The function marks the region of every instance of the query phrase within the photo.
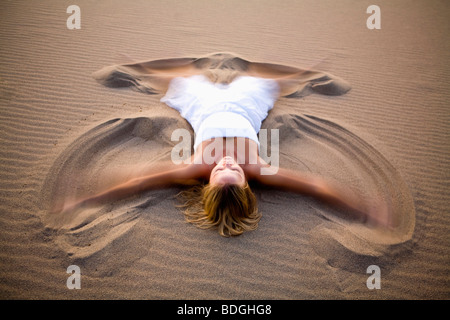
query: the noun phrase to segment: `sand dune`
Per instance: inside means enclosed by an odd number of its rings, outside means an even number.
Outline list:
[[[35,3],[23,1],[1,2],[0,37],[0,141],[2,148],[0,159],[0,296],[4,299],[333,299],[449,299],[448,185],[450,164],[448,90],[450,82],[447,4],[422,2],[407,5],[378,0],[382,13],[382,30],[366,29],[366,6],[352,0],[338,1],[297,1],[260,3],[227,1],[220,10],[195,2],[174,1],[129,3],[76,1],[82,12],[81,30],[66,29],[66,5],[50,1]],[[256,61],[266,66],[304,69],[331,77],[346,94],[339,96],[320,95],[309,87],[293,86],[294,97],[280,99],[262,127],[280,129],[281,166],[312,172],[344,182],[365,197],[377,195],[386,200],[392,210],[395,228],[387,232],[351,220],[307,197],[261,188],[255,190],[263,216],[258,229],[236,238],[225,239],[212,230],[201,230],[185,222],[176,204],[177,188],[150,191],[135,197],[62,217],[47,214],[52,202],[90,192],[130,175],[129,163],[139,167],[169,159],[174,142],[169,139],[174,128],[190,128],[177,112],[162,104],[155,77],[131,84],[149,95],[122,88],[110,88],[98,82],[98,70],[107,75],[120,70],[138,72],[145,62],[159,61],[159,77],[162,63],[178,57],[179,67],[197,61],[201,68],[218,69],[210,52],[236,52],[239,58],[228,55],[227,72],[209,73],[215,81],[228,81]],[[66,285],[68,265],[78,265],[82,271],[81,290],[69,290]],[[369,290],[366,285],[368,265],[381,267],[381,290]],[[131,62],[119,62],[119,55],[131,55]]]

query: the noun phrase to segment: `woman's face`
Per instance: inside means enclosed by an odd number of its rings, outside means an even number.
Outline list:
[[[246,181],[245,175],[243,170],[236,162],[233,157],[226,156],[220,160],[211,172],[210,180],[210,184],[215,185],[233,184],[237,185],[244,186]]]

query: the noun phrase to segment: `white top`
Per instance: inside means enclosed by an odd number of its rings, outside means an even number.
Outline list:
[[[239,77],[229,84],[212,83],[205,76],[197,75],[186,78],[180,77],[172,79],[165,96],[160,100],[169,106],[177,110],[191,125],[195,133],[194,151],[204,141],[216,137],[244,137],[252,140],[259,144],[257,136],[263,120],[267,117],[268,111],[272,109],[279,93],[279,87],[277,82],[273,80],[246,76]]]

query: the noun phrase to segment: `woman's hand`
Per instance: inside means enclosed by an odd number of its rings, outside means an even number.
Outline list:
[[[389,208],[388,204],[383,199],[379,198],[379,199],[372,201],[368,210],[367,211],[367,217],[366,224],[376,227],[382,227],[388,229],[393,229],[394,225],[392,219],[392,214]]]

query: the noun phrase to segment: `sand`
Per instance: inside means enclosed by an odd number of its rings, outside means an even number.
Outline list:
[[[69,30],[66,26],[68,4],[58,1],[29,2],[25,1],[1,2],[0,37],[0,123],[2,152],[0,159],[0,298],[5,299],[444,299],[449,299],[449,139],[450,113],[448,109],[450,77],[448,36],[450,5],[439,1],[396,2],[376,1],[381,10],[381,30],[370,30],[366,27],[367,5],[361,1],[229,1],[225,2],[181,1],[76,1],[81,10],[81,30]],[[226,239],[213,230],[201,230],[185,222],[175,197],[181,188],[156,190],[63,217],[49,215],[48,209],[55,200],[97,190],[108,176],[118,179],[130,174],[130,166],[155,164],[168,159],[175,144],[169,137],[175,128],[191,129],[178,113],[160,102],[161,94],[104,86],[93,77],[101,69],[137,61],[207,56],[219,52],[231,53],[249,61],[278,64],[304,69],[313,68],[347,82],[352,89],[339,96],[308,93],[279,99],[262,128],[280,130],[280,165],[340,180],[367,198],[378,195],[393,209],[394,229],[385,230],[350,221],[311,198],[258,187],[255,191],[263,217],[257,230]],[[81,290],[71,290],[66,286],[71,264],[81,267]],[[369,290],[367,268],[373,264],[381,269],[381,288]]]

